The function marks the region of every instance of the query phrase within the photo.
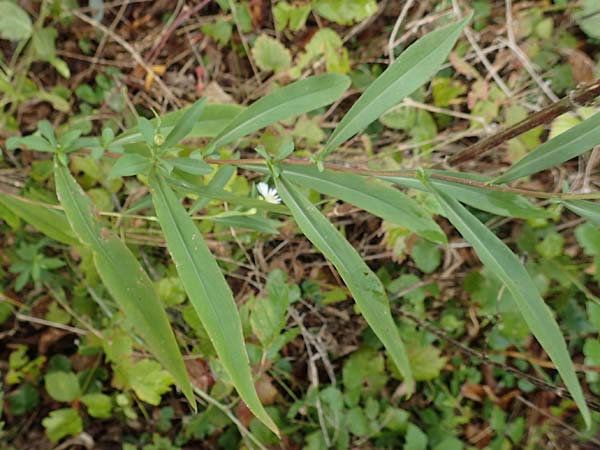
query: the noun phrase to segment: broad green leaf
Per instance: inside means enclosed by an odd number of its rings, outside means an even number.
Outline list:
[[[133,176],[139,174],[143,174],[149,171],[152,164],[151,159],[136,153],[126,153],[119,157],[111,169],[108,175],[109,178],[116,178],[126,176]]]
[[[461,32],[471,18],[470,15],[461,21],[429,33],[406,49],[394,63],[390,66],[372,83],[351,108],[334,131],[321,153],[321,157],[324,157],[347,140],[364,129],[390,108],[396,105],[405,97],[411,94],[435,74],[450,52]]]
[[[283,173],[287,179],[315,190],[323,194],[345,201],[393,223],[407,228],[423,237],[435,242],[446,243],[446,236],[436,223],[425,211],[422,207],[397,189],[366,177],[354,174],[337,172],[328,170],[321,172],[315,167],[295,165],[282,165]]]
[[[516,255],[491,231],[456,200],[446,193],[434,187],[428,181],[424,181],[430,191],[437,199],[445,211],[448,218],[461,234],[472,246],[484,265],[494,273],[504,284],[513,297],[526,323],[543,348],[554,363],[566,386],[576,403],[588,427],[591,425],[591,416],[580,385],[564,339],[550,308],[546,305],[530,275]]]
[[[288,68],[291,63],[291,54],[289,50],[276,39],[262,33],[256,40],[252,49],[252,54],[257,65],[261,70],[279,72]]]
[[[331,261],[348,287],[367,322],[384,345],[399,370],[403,374],[411,392],[415,388],[407,353],[395,323],[392,317],[388,298],[381,282],[346,239],[342,235],[296,187],[282,175],[275,180],[278,192],[290,210],[300,229],[325,257]]]
[[[600,39],[600,4],[595,0],[583,0],[581,3],[581,9],[574,17],[581,29],[589,36],[595,39]]]
[[[546,169],[566,161],[580,155],[589,150],[596,145],[600,144],[600,113],[597,113],[589,118],[541,145],[513,165],[504,173],[494,180],[495,183],[502,183],[514,180]]]
[[[481,188],[477,186],[431,178],[430,182],[437,188],[442,190],[454,198],[475,208],[502,216],[527,219],[546,218],[550,217],[551,213],[533,204],[524,197],[513,193]],[[378,178],[412,189],[427,190],[415,177],[401,176],[382,176]],[[489,178],[477,174],[442,171],[430,171],[432,173],[484,182],[489,181]]]
[[[371,16],[377,12],[377,2],[374,0],[312,0],[312,7],[316,13],[327,19],[342,25],[349,25],[355,22],[359,22]]]
[[[68,245],[75,246],[80,244],[72,233],[68,222],[63,212],[38,204],[33,204],[9,195],[0,194],[0,205],[3,205],[12,211],[12,212],[47,236],[57,241]]]
[[[336,74],[328,74],[314,76],[303,80],[297,81],[277,90],[257,101],[233,119],[214,139],[210,144],[211,149],[215,149],[276,122],[294,117],[329,104],[337,100],[350,85],[350,81],[348,77]]]
[[[32,22],[26,11],[24,10],[12,1],[0,1],[0,38],[15,41],[27,38],[31,35],[32,29]]]
[[[103,394],[99,392],[91,393],[85,395],[80,398],[81,402],[87,407],[88,414],[92,417],[102,419],[106,419],[111,417],[112,405],[112,400],[110,396]]]
[[[62,402],[70,402],[75,400],[81,395],[81,391],[77,375],[73,372],[56,371],[47,374],[44,379],[46,391],[55,400]]]
[[[62,409],[57,409],[50,412],[49,416],[48,416],[41,421],[48,437],[54,444],[64,437],[71,435],[78,435],[83,429],[83,423],[81,417],[76,409],[70,408],[66,408]]]
[[[202,114],[190,132],[187,136],[189,138],[211,138],[215,136],[236,116],[245,108],[236,105],[224,104],[207,104]],[[160,117],[161,125],[161,133],[170,133],[186,111],[184,110],[178,110]],[[114,144],[119,145],[128,144],[145,141],[137,126],[121,134],[115,138]],[[149,121],[152,125],[157,126],[158,123],[157,118]]]
[[[199,120],[204,110],[205,104],[205,97],[193,103],[190,107],[185,109],[181,117],[167,136],[164,142],[161,146],[161,150],[172,148],[187,136],[192,130]]]
[[[568,209],[577,214],[589,220],[598,225],[600,225],[600,204],[596,202],[589,201],[583,200],[569,200],[567,201],[561,201]]]
[[[278,428],[262,406],[254,386],[248,358],[246,351],[239,314],[231,291],[215,259],[209,250],[199,230],[164,179],[152,173],[150,177],[150,184],[155,211],[164,233],[167,244],[186,292],[211,340],[222,364],[241,397],[256,417],[278,435]]]
[[[42,137],[37,135],[30,135],[23,137],[11,137],[7,139],[6,144],[8,150],[13,150],[17,148],[24,147],[30,150],[40,151],[45,152],[55,152],[55,147],[50,143]]]
[[[175,167],[187,173],[195,175],[205,175],[210,174],[213,170],[210,165],[203,161],[196,158],[182,157],[167,160]]]
[[[159,361],[165,369],[171,373],[194,409],[196,408],[195,399],[183,360],[165,311],[150,279],[137,260],[125,244],[106,228],[94,220],[95,213],[91,202],[66,167],[55,161],[54,172],[57,193],[71,227],[79,239],[92,250],[95,264],[102,281],[119,306],[124,312],[127,319],[142,338],[152,353]]]

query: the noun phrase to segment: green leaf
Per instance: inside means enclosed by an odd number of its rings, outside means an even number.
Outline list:
[[[47,436],[52,442],[56,442],[66,436],[79,434],[83,429],[83,423],[78,411],[72,408],[66,408],[55,410],[50,412],[49,416],[42,420],[42,424],[46,431]]]
[[[12,196],[0,194],[0,204],[11,210],[12,212],[47,236],[57,241],[68,245],[75,246],[80,244],[71,231],[69,224],[65,216],[62,212],[55,209],[37,204],[30,203]]]
[[[470,15],[459,22],[431,32],[407,48],[394,63],[390,66],[372,83],[351,108],[334,131],[321,153],[321,157],[325,157],[344,142],[361,131],[385,112],[417,89],[435,74],[450,52],[461,32],[471,18]]]
[[[519,259],[499,238],[457,201],[444,192],[433,187],[428,181],[423,181],[435,196],[446,213],[447,217],[465,239],[471,244],[484,265],[490,269],[504,284],[513,297],[526,323],[543,348],[554,363],[566,386],[578,406],[587,425],[591,426],[591,416],[580,385],[564,339],[551,311],[540,295],[538,290],[531,277]]]
[[[206,98],[202,98],[198,100],[188,108],[184,110],[182,117],[178,120],[174,127],[167,136],[164,142],[161,146],[161,150],[165,150],[173,147],[185,138],[192,130],[200,118],[204,110]]]
[[[30,135],[23,137],[12,137],[8,138],[6,142],[6,146],[8,150],[13,150],[17,148],[24,147],[30,150],[40,151],[45,152],[55,152],[55,147],[50,143],[42,137],[37,135]]]
[[[504,173],[494,180],[495,183],[502,183],[514,180],[544,170],[573,158],[587,151],[596,145],[600,143],[600,112],[594,115],[543,144],[514,164]]]
[[[600,225],[600,205],[596,202],[589,201],[583,200],[569,200],[567,201],[561,201],[568,209],[577,214],[589,220],[597,225]]]
[[[31,34],[32,30],[32,22],[26,11],[13,2],[9,1],[0,1],[0,38],[13,41],[17,41],[28,38]]]
[[[81,392],[77,375],[73,372],[56,371],[49,373],[45,376],[45,386],[48,393],[53,399],[62,402],[72,402],[80,396]]]
[[[71,227],[79,239],[91,248],[97,270],[104,284],[119,306],[124,312],[127,319],[142,338],[152,353],[173,376],[194,409],[196,405],[192,389],[181,354],[162,304],[148,276],[127,246],[107,229],[94,220],[95,213],[91,202],[74,179],[67,168],[55,161],[54,173],[57,193]]]
[[[407,429],[403,450],[426,450],[428,441],[427,436],[420,428],[413,424],[409,422]]]
[[[249,216],[239,215],[237,216],[209,217],[206,220],[232,227],[240,231],[245,230],[254,230],[265,233],[276,235],[280,233],[277,227],[283,225],[279,222],[258,216]]]
[[[214,138],[210,145],[210,149],[215,149],[276,122],[294,117],[329,104],[337,100],[350,85],[350,81],[348,77],[336,74],[327,74],[310,77],[290,84],[260,99],[238,115]]]
[[[359,22],[371,16],[377,12],[377,2],[374,0],[312,0],[312,6],[315,12],[325,18],[341,25],[349,25],[355,22]]]
[[[227,184],[236,171],[237,170],[234,166],[223,165],[218,167],[216,171],[206,186],[205,185],[206,189],[213,189],[222,190]],[[198,199],[189,210],[189,214],[192,215],[194,214],[206,206],[211,200],[205,196]]]
[[[584,250],[585,254],[592,256],[596,256],[600,255],[600,231],[597,226],[590,223],[586,223],[578,226],[575,230],[575,236],[579,244]]]
[[[433,219],[425,212],[423,208],[396,188],[384,184],[360,175],[325,170],[321,173],[316,167],[285,164],[281,166],[287,179],[332,197],[341,199],[386,220],[409,229],[417,234],[435,242],[446,243],[446,236]]]
[[[188,135],[188,138],[211,138],[215,136],[236,116],[245,108],[236,105],[226,104],[207,104],[202,114]],[[130,129],[116,137],[113,143],[116,145],[122,145],[145,141],[140,131],[139,125]],[[186,110],[177,110],[160,117],[161,129],[161,133],[169,133],[179,121]],[[147,121],[151,123],[150,146],[153,142],[154,132],[153,126],[157,126],[158,119]]]
[[[168,248],[171,254],[184,287],[208,334],[222,364],[241,397],[255,416],[278,435],[278,429],[261,404],[254,386],[244,342],[239,314],[230,288],[198,229],[164,179],[152,173],[150,177],[150,184],[155,210],[166,239]]]
[[[261,34],[256,40],[253,48],[252,49],[252,54],[258,67],[264,71],[273,71],[276,73],[286,69],[291,65],[291,52],[277,40],[265,34]]]
[[[87,408],[88,413],[91,417],[98,418],[102,419],[111,417],[112,405],[112,399],[107,395],[97,392],[99,393],[93,393],[87,394],[81,397],[81,401]]]
[[[141,400],[155,406],[160,404],[162,395],[169,391],[174,380],[170,373],[164,370],[160,365],[153,361],[148,359],[144,359],[132,365],[126,365],[121,369],[125,375],[130,386]]]
[[[431,178],[430,183],[438,189],[442,190],[452,197],[477,209],[502,216],[529,219],[548,218],[552,214],[536,206],[524,197],[510,192],[504,192],[456,182]],[[381,179],[409,188],[428,191],[415,177],[399,176],[380,176]],[[484,182],[489,181],[490,178],[470,173],[463,173],[444,171],[430,171],[432,173]]]
[[[418,240],[413,246],[410,254],[415,263],[420,270],[426,273],[431,273],[438,267],[441,262],[441,252],[436,244],[423,240]]]
[[[176,168],[193,175],[205,175],[210,174],[213,170],[210,165],[200,159],[194,158],[182,157],[180,158],[169,159],[169,162]]]
[[[138,129],[140,135],[148,146],[152,148],[155,144],[154,140],[156,132],[154,125],[151,121],[146,118],[140,115],[137,119]]]
[[[145,174],[150,170],[152,163],[151,159],[145,156],[135,153],[127,153],[120,156],[112,167],[108,175],[109,178],[115,178],[127,176],[133,176],[139,174]]]
[[[293,300],[297,299],[298,291],[292,291],[286,283],[286,274],[280,270],[276,269],[270,273],[267,282],[267,290],[268,294],[266,298],[254,298],[250,304],[250,322],[253,332],[258,338],[264,348],[268,348],[271,343],[280,335],[285,325],[288,307]]]
[[[580,28],[589,36],[596,39],[600,39],[600,4],[598,4],[597,0],[583,0],[581,10],[576,14],[575,19]]]
[[[185,193],[193,193],[197,194],[201,197],[209,199],[241,205],[251,208],[255,208],[266,211],[276,212],[282,214],[286,214],[287,210],[286,206],[270,203],[257,198],[246,197],[234,194],[223,189],[211,186],[201,186],[177,179],[169,178],[168,180],[171,185]]]
[[[278,192],[290,210],[300,229],[325,257],[331,261],[348,287],[367,322],[384,345],[398,368],[405,378],[410,393],[414,384],[406,350],[400,336],[391,314],[389,302],[382,283],[366,264],[361,257],[345,238],[293,184],[281,176],[275,179]]]
[[[10,412],[16,416],[21,416],[33,410],[38,406],[40,399],[37,390],[29,383],[25,383],[15,391],[10,394],[7,398]]]

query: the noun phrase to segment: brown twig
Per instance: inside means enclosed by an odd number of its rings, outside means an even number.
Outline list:
[[[511,139],[520,135],[525,132],[538,126],[549,122],[572,109],[582,106],[591,102],[600,95],[600,79],[590,84],[581,87],[571,93],[561,100],[535,113],[521,121],[502,130],[472,145],[448,159],[447,164],[458,164],[478,157],[490,150]]]
[[[205,0],[199,3],[192,8],[186,7],[173,22],[172,24],[163,35],[160,40],[158,44],[151,50],[147,58],[148,62],[151,64],[153,63],[160,52],[175,30],[190,17],[199,11],[203,8],[208,4],[210,0]]]

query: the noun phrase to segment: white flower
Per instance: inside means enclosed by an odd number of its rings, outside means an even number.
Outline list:
[[[268,203],[277,204],[281,203],[281,199],[278,194],[276,188],[270,188],[268,184],[264,182],[260,182],[257,186],[257,189],[262,198]]]

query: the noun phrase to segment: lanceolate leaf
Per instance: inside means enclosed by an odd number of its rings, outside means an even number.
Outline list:
[[[437,188],[442,190],[456,199],[477,209],[502,216],[527,219],[546,218],[552,215],[545,210],[536,206],[524,197],[513,193],[498,191],[450,181],[431,178],[429,181]],[[404,176],[380,176],[385,180],[411,189],[428,190],[416,178]],[[482,182],[487,182],[489,178],[475,174],[440,171],[431,172],[461,178],[470,179]]]
[[[160,149],[169,149],[177,144],[189,134],[202,115],[205,105],[205,99],[203,98],[194,103],[189,108],[185,109],[183,114],[172,130],[170,131]]]
[[[389,300],[381,282],[346,239],[291,182],[286,180],[284,175],[275,179],[278,192],[290,210],[300,229],[306,236],[333,264],[349,289],[367,322],[384,345],[412,391],[414,383],[407,353],[391,314]]]
[[[511,181],[544,170],[573,158],[589,150],[596,145],[600,144],[600,113],[597,113],[582,122],[541,145],[540,146],[513,165],[503,174],[493,181],[500,183]]]
[[[397,104],[405,97],[411,94],[433,76],[445,60],[471,16],[468,16],[461,21],[429,33],[406,49],[394,63],[389,67],[372,83],[351,108],[334,131],[320,155],[324,157],[347,140],[364,129],[386,111]]]
[[[551,311],[542,298],[529,274],[517,257],[501,240],[454,198],[425,181],[426,185],[438,200],[445,211],[448,218],[466,240],[471,244],[484,265],[488,267],[501,280],[512,295],[525,321],[532,332],[554,363],[566,386],[578,406],[587,425],[591,426],[591,417],[578,380],[564,339]]]
[[[569,200],[567,201],[561,201],[565,206],[573,212],[585,218],[598,225],[600,225],[600,204],[596,202],[589,201],[583,200]]]
[[[254,386],[244,342],[239,314],[231,291],[213,256],[205,243],[201,233],[164,179],[152,172],[150,179],[152,197],[156,213],[181,280],[187,293],[213,344],[221,362],[241,397],[255,416],[278,435],[278,428],[262,406]]]
[[[189,138],[195,138],[200,137],[211,138],[215,136],[235,117],[245,108],[236,105],[224,104],[207,104],[200,117],[187,136]],[[187,110],[177,110],[161,117],[161,133],[166,134],[170,133],[186,111]],[[122,145],[145,141],[138,127],[134,127],[116,137],[113,142],[118,145]],[[158,123],[156,119],[149,120],[155,127]]]
[[[150,169],[152,163],[151,159],[142,155],[135,153],[126,153],[119,157],[108,174],[109,178],[114,178],[126,176],[132,176],[138,174],[142,174],[146,172]]]
[[[94,220],[94,210],[91,202],[72,176],[67,167],[55,161],[54,171],[57,194],[71,227],[79,239],[92,250],[96,267],[104,284],[137,332],[143,339],[149,349],[158,360],[173,376],[194,409],[196,405],[192,389],[181,354],[162,304],[149,278],[137,260],[125,244],[107,229]]]
[[[407,228],[425,238],[438,243],[446,243],[446,236],[433,219],[415,202],[397,189],[374,180],[359,175],[326,170],[321,172],[314,166],[282,165],[283,171],[287,179],[315,190],[326,195],[343,200],[384,219]]]
[[[255,208],[266,211],[270,211],[285,214],[287,213],[287,209],[284,205],[273,204],[257,198],[247,197],[237,195],[218,187],[210,186],[199,186],[180,179],[169,178],[169,181],[176,189],[186,193],[194,193],[204,198],[241,205],[251,208]]]
[[[350,85],[350,81],[348,77],[336,74],[326,74],[311,77],[298,81],[279,89],[257,101],[233,119],[214,139],[209,146],[212,150],[274,123],[296,116],[332,103],[339,98]]]
[[[0,203],[12,211],[12,212],[47,236],[59,242],[69,245],[76,246],[79,242],[72,233],[64,213],[55,209],[37,204],[32,204],[12,196],[0,194]]]

